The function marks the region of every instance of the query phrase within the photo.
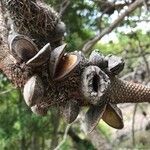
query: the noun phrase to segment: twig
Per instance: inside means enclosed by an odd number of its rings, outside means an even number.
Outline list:
[[[3,95],[10,92],[14,90],[16,88],[13,88],[2,92],[0,92],[0,95]]]
[[[59,150],[61,146],[65,143],[67,136],[69,130],[72,124],[68,124],[65,130],[65,132],[63,138],[63,139],[60,143],[54,150]]]
[[[139,39],[138,40],[138,47],[140,54],[142,57],[145,64],[148,75],[149,77],[150,75],[150,69],[149,64],[145,55],[144,56],[144,51],[141,45],[141,43]]]
[[[133,11],[139,6],[143,3],[143,0],[137,0],[129,6],[127,10],[125,10],[125,12],[120,15],[109,27],[105,29],[99,34],[94,37],[84,44],[83,48],[82,49],[83,52],[85,53],[89,52],[96,43],[104,36],[109,33],[120,24],[123,19]]]
[[[148,11],[149,10],[148,5],[148,0],[143,0],[144,6],[146,11]]]
[[[70,4],[70,0],[67,0],[63,1],[63,2],[60,7],[59,16],[62,16],[69,5]]]
[[[132,124],[132,142],[134,147],[135,145],[135,132],[134,127],[135,121],[135,117],[138,105],[139,104],[135,104],[133,113]]]

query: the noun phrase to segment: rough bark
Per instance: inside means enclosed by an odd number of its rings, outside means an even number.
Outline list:
[[[7,41],[8,31],[7,27],[5,23],[5,19],[4,14],[5,14],[5,10],[2,4],[2,2],[0,2],[0,69],[2,69],[2,70],[7,66],[9,66],[7,65],[15,62],[15,60],[10,54],[8,45]]]

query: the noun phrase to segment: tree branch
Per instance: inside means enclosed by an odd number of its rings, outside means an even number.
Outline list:
[[[14,88],[4,91],[0,92],[0,95],[3,95],[8,93],[14,90],[16,88]]]
[[[67,9],[71,2],[70,0],[67,0],[63,1],[60,7],[59,14],[61,17],[63,15],[66,9]]]
[[[5,23],[5,19],[4,14],[5,14],[5,10],[2,4],[2,2],[0,2],[0,69],[4,71],[3,69],[11,63],[14,63],[15,61],[15,60],[10,54],[8,45],[7,40],[8,31],[7,27]]]
[[[132,143],[134,147],[136,143],[135,140],[135,126],[134,128],[135,124],[135,117],[138,105],[139,104],[135,104],[134,107],[132,121]]]
[[[122,22],[124,18],[132,12],[143,3],[143,0],[137,0],[129,6],[127,10],[124,10],[126,11],[122,13],[110,26],[102,31],[102,32],[97,35],[84,44],[84,46],[83,46],[82,50],[84,53],[88,53],[97,42],[104,36],[109,33],[121,23],[121,20]]]
[[[65,132],[63,138],[63,139],[59,144],[54,150],[59,150],[64,143],[65,143],[68,133],[69,130],[72,124],[71,124],[67,125],[67,126],[65,130]]]

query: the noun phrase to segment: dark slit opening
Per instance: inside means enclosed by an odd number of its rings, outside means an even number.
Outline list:
[[[92,83],[94,92],[98,92],[98,88],[99,80],[99,76],[98,75],[94,75]]]

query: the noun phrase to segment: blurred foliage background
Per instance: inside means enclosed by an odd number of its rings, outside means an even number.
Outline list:
[[[14,88],[1,71],[0,76],[0,150],[43,150],[54,149],[64,138],[64,134],[66,127],[66,123],[60,118],[59,113],[55,110],[50,110],[46,117],[37,116],[31,112],[24,102],[20,91]],[[105,55],[112,54],[122,56],[126,63],[124,71],[121,73],[120,77],[127,80],[132,80],[150,86],[150,21],[149,4],[138,8],[129,16],[126,16],[123,22],[112,32],[104,37],[92,48],[97,50]],[[68,2],[68,5],[63,13],[61,17],[67,27],[67,31],[65,36],[65,40],[68,44],[68,51],[80,50],[86,41],[87,41],[96,34],[100,32],[112,23],[134,0],[78,0],[73,1],[53,0],[45,0],[47,4],[52,6],[59,12],[64,5]],[[150,136],[150,107],[146,104],[122,104],[120,106],[123,112],[125,123],[125,128],[120,131],[111,128],[101,121],[97,129],[100,135],[106,143],[111,145],[113,149],[150,149],[150,144],[149,140]],[[77,120],[69,129],[67,133],[68,135],[59,149],[62,150],[93,150],[98,149],[89,135],[89,137],[82,132],[80,125]]]

